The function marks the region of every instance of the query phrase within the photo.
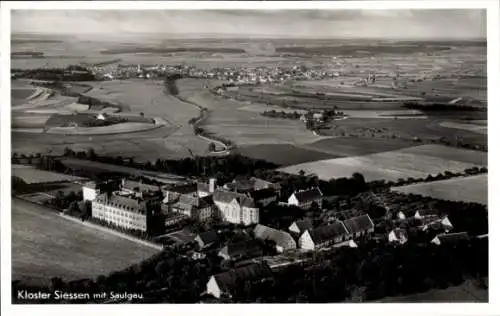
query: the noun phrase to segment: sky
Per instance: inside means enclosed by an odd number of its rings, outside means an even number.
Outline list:
[[[147,11],[131,10],[12,10],[11,29],[13,33],[39,33],[69,35],[124,36],[134,37],[146,33],[163,34],[168,37],[212,35],[242,37],[288,37],[305,38],[309,37],[320,38],[375,38],[398,39],[447,39],[486,38],[486,10],[475,9],[453,10],[275,10],[271,11],[257,10],[253,11],[247,10],[151,10]]]

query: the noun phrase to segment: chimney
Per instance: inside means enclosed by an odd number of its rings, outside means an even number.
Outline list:
[[[209,181],[209,193],[214,193],[216,185],[216,179],[214,178],[210,178]]]

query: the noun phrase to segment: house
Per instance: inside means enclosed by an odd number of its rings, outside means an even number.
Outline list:
[[[217,298],[226,297],[231,297],[236,286],[247,281],[260,281],[272,278],[272,273],[270,268],[265,263],[256,263],[244,266],[225,272],[211,276],[207,284],[207,293]]]
[[[249,193],[251,197],[255,202],[256,203],[260,205],[265,206],[269,205],[271,203],[276,201],[278,196],[276,190],[273,188],[266,188],[254,191],[253,191]]]
[[[228,191],[216,190],[213,195],[213,200],[218,213],[222,220],[232,223],[237,224],[250,225],[259,223],[259,209],[252,198],[247,195]]]
[[[414,218],[417,219],[422,219],[432,217],[438,217],[438,215],[437,211],[431,210],[417,210],[415,213]]]
[[[406,215],[401,211],[400,210],[397,214],[397,218],[400,220],[404,220],[406,219]]]
[[[343,221],[343,223],[347,229],[350,235],[351,235],[355,238],[363,236],[374,232],[374,225],[371,219],[367,213],[363,215],[349,218]]]
[[[163,191],[164,198],[163,203],[167,204],[172,203],[178,200],[181,195],[196,196],[198,196],[198,185],[195,183],[188,183],[190,184],[185,184],[183,185],[166,188]]]
[[[269,240],[275,242],[276,246],[276,250],[280,253],[286,250],[292,249],[296,249],[297,247],[296,243],[292,236],[286,232],[269,227],[262,225],[258,224],[253,231],[255,238],[265,241],[265,240]]]
[[[257,257],[261,257],[263,254],[261,247],[257,241],[253,240],[244,240],[240,241],[229,241],[226,246],[221,249],[218,254],[221,257],[226,260],[230,260],[235,261],[240,260]]]
[[[321,209],[323,195],[319,188],[316,187],[311,189],[298,191],[293,193],[288,199],[288,205],[292,206],[296,206],[302,209],[309,209],[315,202]]]
[[[293,233],[300,235],[305,231],[308,230],[312,230],[313,228],[313,224],[311,220],[309,219],[302,219],[304,220],[299,220],[294,222],[289,226],[288,230]]]
[[[216,179],[212,178],[210,178],[208,183],[197,183],[197,192],[199,197],[202,197],[212,195],[215,191],[217,187],[216,183]]]
[[[195,220],[200,221],[205,221],[213,217],[213,201],[211,196],[197,197],[199,196],[185,195],[184,194],[179,196],[178,200],[170,205],[170,210],[173,212],[184,214]]]
[[[342,242],[349,240],[351,236],[345,226],[342,222],[337,222],[332,224],[319,227],[311,230],[307,230],[300,236],[299,241],[299,248],[309,250],[313,250],[328,247],[334,244]]]
[[[190,217],[189,216],[179,213],[167,213],[165,216],[165,228],[170,228],[173,226],[177,225],[177,224],[186,220]]]
[[[408,240],[408,234],[406,230],[399,228],[395,228],[397,229],[393,229],[388,235],[388,241],[392,243],[394,243],[405,244]]]
[[[216,231],[210,231],[208,232],[204,232],[199,234],[195,237],[195,241],[197,242],[200,249],[208,248],[219,243],[219,237]]]
[[[452,230],[453,226],[451,222],[447,216],[444,216],[446,217],[440,219],[428,218],[431,219],[426,221],[424,218],[424,224],[418,227],[423,231],[431,230],[448,232]]]
[[[437,234],[435,238],[431,240],[431,244],[432,243],[436,245],[449,244],[459,243],[458,242],[469,239],[468,233],[466,232],[461,232],[457,233],[449,233]]]
[[[142,181],[135,181],[126,179],[122,179],[121,185],[120,186],[120,190],[125,193],[138,193],[139,195],[145,192],[153,193],[157,193],[161,192],[161,188],[159,186],[146,184],[142,183]]]
[[[277,194],[281,188],[280,184],[274,183],[261,179],[254,177],[248,179],[236,179],[229,183],[227,183],[222,187],[226,190],[241,193],[247,193],[260,190],[267,189],[274,189]]]

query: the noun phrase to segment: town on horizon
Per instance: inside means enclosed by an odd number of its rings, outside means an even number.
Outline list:
[[[287,303],[332,303],[489,302],[488,237],[488,127],[486,9],[394,10],[193,10],[189,11],[149,10],[13,10],[10,53],[12,222],[12,304]]]

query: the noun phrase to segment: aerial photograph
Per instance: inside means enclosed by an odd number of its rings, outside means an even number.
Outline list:
[[[10,59],[11,131],[11,264],[12,304],[121,304],[318,303],[488,303],[488,162],[486,9],[392,9],[160,10],[22,10],[11,10]]]

